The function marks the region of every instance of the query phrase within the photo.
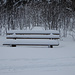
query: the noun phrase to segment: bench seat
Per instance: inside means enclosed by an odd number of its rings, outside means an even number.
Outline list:
[[[33,46],[48,46],[49,48],[53,48],[53,46],[58,46],[59,44],[58,40],[49,40],[43,39],[45,40],[41,39],[36,39],[38,40],[34,39],[16,39],[18,40],[9,39],[8,41],[8,39],[2,44],[5,45],[9,45],[13,47],[16,47],[16,45],[20,45]]]

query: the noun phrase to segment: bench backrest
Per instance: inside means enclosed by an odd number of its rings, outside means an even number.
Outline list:
[[[30,38],[31,40],[32,38],[35,39],[35,38],[38,37],[37,39],[41,38],[40,39],[59,39],[59,35],[61,35],[59,34],[59,31],[56,30],[43,30],[43,31],[34,31],[32,30],[32,31],[26,31],[26,30],[10,30],[10,31],[7,31],[7,39],[14,39],[15,38],[15,39],[19,39],[20,36],[20,39],[23,39],[25,37],[25,39],[27,39],[26,37]],[[36,35],[37,35],[37,36]],[[36,36],[36,37],[35,36]],[[42,36],[42,37],[41,36]],[[23,37],[23,38],[22,38]]]

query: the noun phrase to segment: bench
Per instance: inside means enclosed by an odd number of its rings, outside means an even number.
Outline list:
[[[59,44],[58,40],[59,38],[59,31],[54,30],[50,30],[38,31],[32,31],[18,30],[10,30],[12,31],[8,31],[7,34],[6,38],[7,40],[2,44],[5,45],[10,45],[12,47],[16,47],[16,45],[20,45],[33,46],[48,46],[49,48],[53,48],[53,46],[58,46]]]

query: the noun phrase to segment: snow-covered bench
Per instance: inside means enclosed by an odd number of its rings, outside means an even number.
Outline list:
[[[39,46],[48,46],[50,49],[50,47],[53,48],[53,46],[58,46],[59,44],[58,40],[56,39],[59,39],[59,31],[53,30],[37,31],[27,31],[23,30],[25,31],[21,30],[12,30],[7,32],[7,37],[6,35],[7,40],[5,41],[3,45],[9,45],[13,47],[16,47],[16,45],[25,45],[34,46],[32,45]],[[16,40],[13,40],[14,39]]]

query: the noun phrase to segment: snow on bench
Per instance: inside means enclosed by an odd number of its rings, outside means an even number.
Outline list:
[[[52,34],[55,35],[59,35],[59,31],[55,30],[46,30],[38,31],[28,30],[30,31],[22,30],[9,30],[8,32],[7,30],[7,35],[11,35],[15,33],[17,35],[30,35],[28,34],[33,35],[31,34],[36,35],[48,35]]]
[[[9,39],[59,39],[59,35],[7,35],[6,38]]]
[[[8,31],[7,34],[6,39],[7,39],[4,43],[3,45],[9,45],[13,47],[16,47],[16,45],[27,45],[31,46],[29,45],[34,46],[32,45],[41,46],[48,46],[50,49],[50,47],[53,48],[53,46],[58,46],[59,45],[58,40],[55,39],[59,39],[59,31],[53,30],[37,31],[32,31],[18,30],[10,30],[12,31]],[[13,40],[14,39],[16,40]]]

